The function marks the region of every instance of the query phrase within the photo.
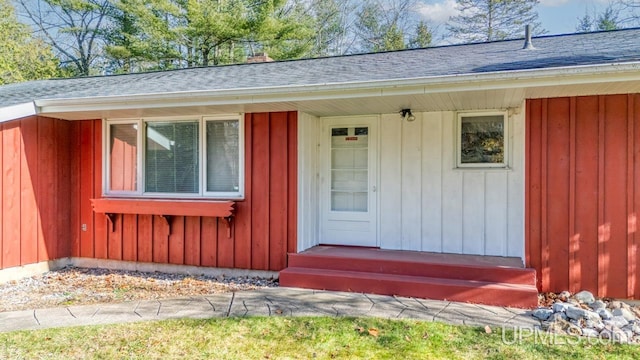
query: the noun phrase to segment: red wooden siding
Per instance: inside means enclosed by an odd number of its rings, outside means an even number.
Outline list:
[[[526,175],[526,264],[538,271],[538,286],[542,291],[589,290],[601,296],[624,298],[640,298],[640,281],[637,218],[640,207],[640,128],[640,94],[527,100]]]
[[[0,209],[0,269],[40,262],[70,256],[69,245],[73,235],[69,232],[70,210],[69,195],[70,189],[68,160],[70,156],[68,142],[71,137],[69,122],[40,117],[30,117],[0,124],[0,189],[2,196],[2,205]]]
[[[101,121],[73,121],[72,165],[73,172],[72,183],[79,183],[72,192],[73,214],[72,226],[80,230],[85,223],[86,229],[73,234],[78,237],[72,241],[73,256],[120,260],[279,271],[286,266],[286,251],[295,251],[297,211],[296,207],[297,165],[297,112],[292,112],[247,114],[245,120],[245,199],[236,203],[236,213],[232,221],[231,233],[222,219],[208,217],[186,216],[169,216],[170,226],[163,217],[148,215],[120,215],[116,217],[114,228],[107,224],[106,216],[92,212],[90,199],[100,197],[102,186]]]

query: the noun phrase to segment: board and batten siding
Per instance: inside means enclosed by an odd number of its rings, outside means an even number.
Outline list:
[[[70,255],[69,238],[69,229],[70,191],[68,162],[71,155],[68,142],[70,135],[70,124],[64,121],[35,116],[0,123],[0,191],[2,198],[0,209],[0,269],[4,269],[66,257]]]
[[[571,97],[527,100],[526,234],[527,266],[537,269],[538,286],[541,291],[590,290],[599,296],[640,299],[640,254],[638,228],[638,212],[640,208],[640,94]]]
[[[509,114],[509,169],[466,169],[456,168],[457,116],[455,112],[428,112],[415,114],[416,120],[412,122],[404,121],[396,114],[381,115],[380,126],[380,161],[379,212],[380,248],[392,249],[467,254],[524,257],[523,227],[524,195],[523,159],[524,117],[521,113]]]
[[[102,197],[102,125],[100,120],[73,121],[72,125],[71,194],[71,255],[77,257],[213,267],[279,271],[286,267],[286,253],[296,251],[297,225],[297,112],[291,112],[245,114],[245,199],[236,203],[236,212],[232,222],[231,237],[223,221],[215,217],[171,216],[171,233],[165,219],[158,216],[129,214],[117,215],[113,230],[104,214],[97,214],[92,211],[90,199]]]

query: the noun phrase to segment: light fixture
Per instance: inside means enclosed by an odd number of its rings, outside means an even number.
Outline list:
[[[411,109],[405,108],[407,109],[403,109],[400,111],[402,118],[409,122],[411,122],[415,120],[415,116],[412,113]]]

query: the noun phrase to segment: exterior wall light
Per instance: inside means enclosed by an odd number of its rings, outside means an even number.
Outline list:
[[[403,119],[407,120],[405,121],[411,122],[415,120],[415,117],[412,113],[411,109],[402,109],[400,112]]]

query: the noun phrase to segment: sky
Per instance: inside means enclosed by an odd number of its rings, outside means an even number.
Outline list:
[[[586,11],[590,14],[602,11],[609,4],[610,0],[540,0],[537,10],[543,27],[548,30],[548,34],[562,34],[574,32],[579,18],[584,16]],[[419,11],[424,18],[430,23],[434,25],[444,24],[449,17],[456,14],[455,7],[455,0],[423,0]]]

